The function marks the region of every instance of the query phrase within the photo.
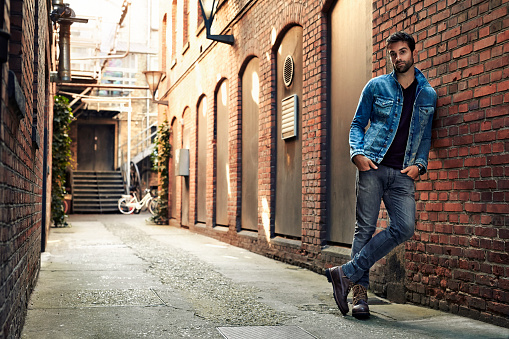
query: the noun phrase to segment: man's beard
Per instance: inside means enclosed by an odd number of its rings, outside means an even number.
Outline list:
[[[405,73],[414,65],[414,61],[413,58],[408,62],[401,61],[393,65],[396,73]]]

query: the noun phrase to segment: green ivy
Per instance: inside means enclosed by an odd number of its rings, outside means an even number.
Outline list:
[[[51,216],[55,227],[64,227],[69,226],[65,220],[64,204],[66,172],[67,167],[70,165],[71,153],[71,139],[68,134],[70,129],[70,125],[73,119],[73,115],[69,105],[69,100],[63,96],[54,96],[53,123],[52,158],[52,189],[51,212]]]
[[[159,195],[159,203],[154,215],[151,220],[158,224],[168,224],[169,218],[169,183],[170,185],[169,170],[170,158],[172,157],[171,152],[172,147],[170,143],[171,129],[166,119],[159,127],[155,141],[155,147],[151,157],[153,168],[160,174]]]

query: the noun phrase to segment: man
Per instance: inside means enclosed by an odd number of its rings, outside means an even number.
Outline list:
[[[353,288],[353,304],[352,315],[358,318],[365,318],[370,316],[367,300],[367,288],[369,284],[369,270],[373,264],[387,254],[398,245],[411,238],[414,232],[415,214],[414,180],[427,171],[427,162],[431,141],[431,130],[437,95],[424,76],[414,65],[415,40],[403,31],[390,36],[387,41],[387,50],[394,68],[392,73],[371,79],[364,88],[351,126],[349,138],[351,158],[358,170],[356,212],[356,224],[350,261],[343,265],[327,269],[326,276],[333,286],[335,300],[343,315],[348,314],[347,294]],[[376,228],[380,205],[383,199],[390,221],[388,228],[373,236]]]

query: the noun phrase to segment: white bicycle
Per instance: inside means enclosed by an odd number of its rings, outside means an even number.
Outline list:
[[[152,215],[154,215],[158,205],[158,201],[151,196],[149,189],[145,189],[145,195],[140,202],[134,192],[133,196],[129,195],[123,195],[118,201],[118,205],[119,211],[123,214],[130,214],[135,213],[137,214],[148,209]]]

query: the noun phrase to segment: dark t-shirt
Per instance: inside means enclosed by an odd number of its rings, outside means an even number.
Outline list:
[[[397,169],[403,169],[403,164],[409,133],[410,124],[413,110],[413,107],[416,95],[417,82],[415,78],[411,85],[404,89],[403,90],[403,106],[399,126],[393,141],[380,165],[391,167]]]

